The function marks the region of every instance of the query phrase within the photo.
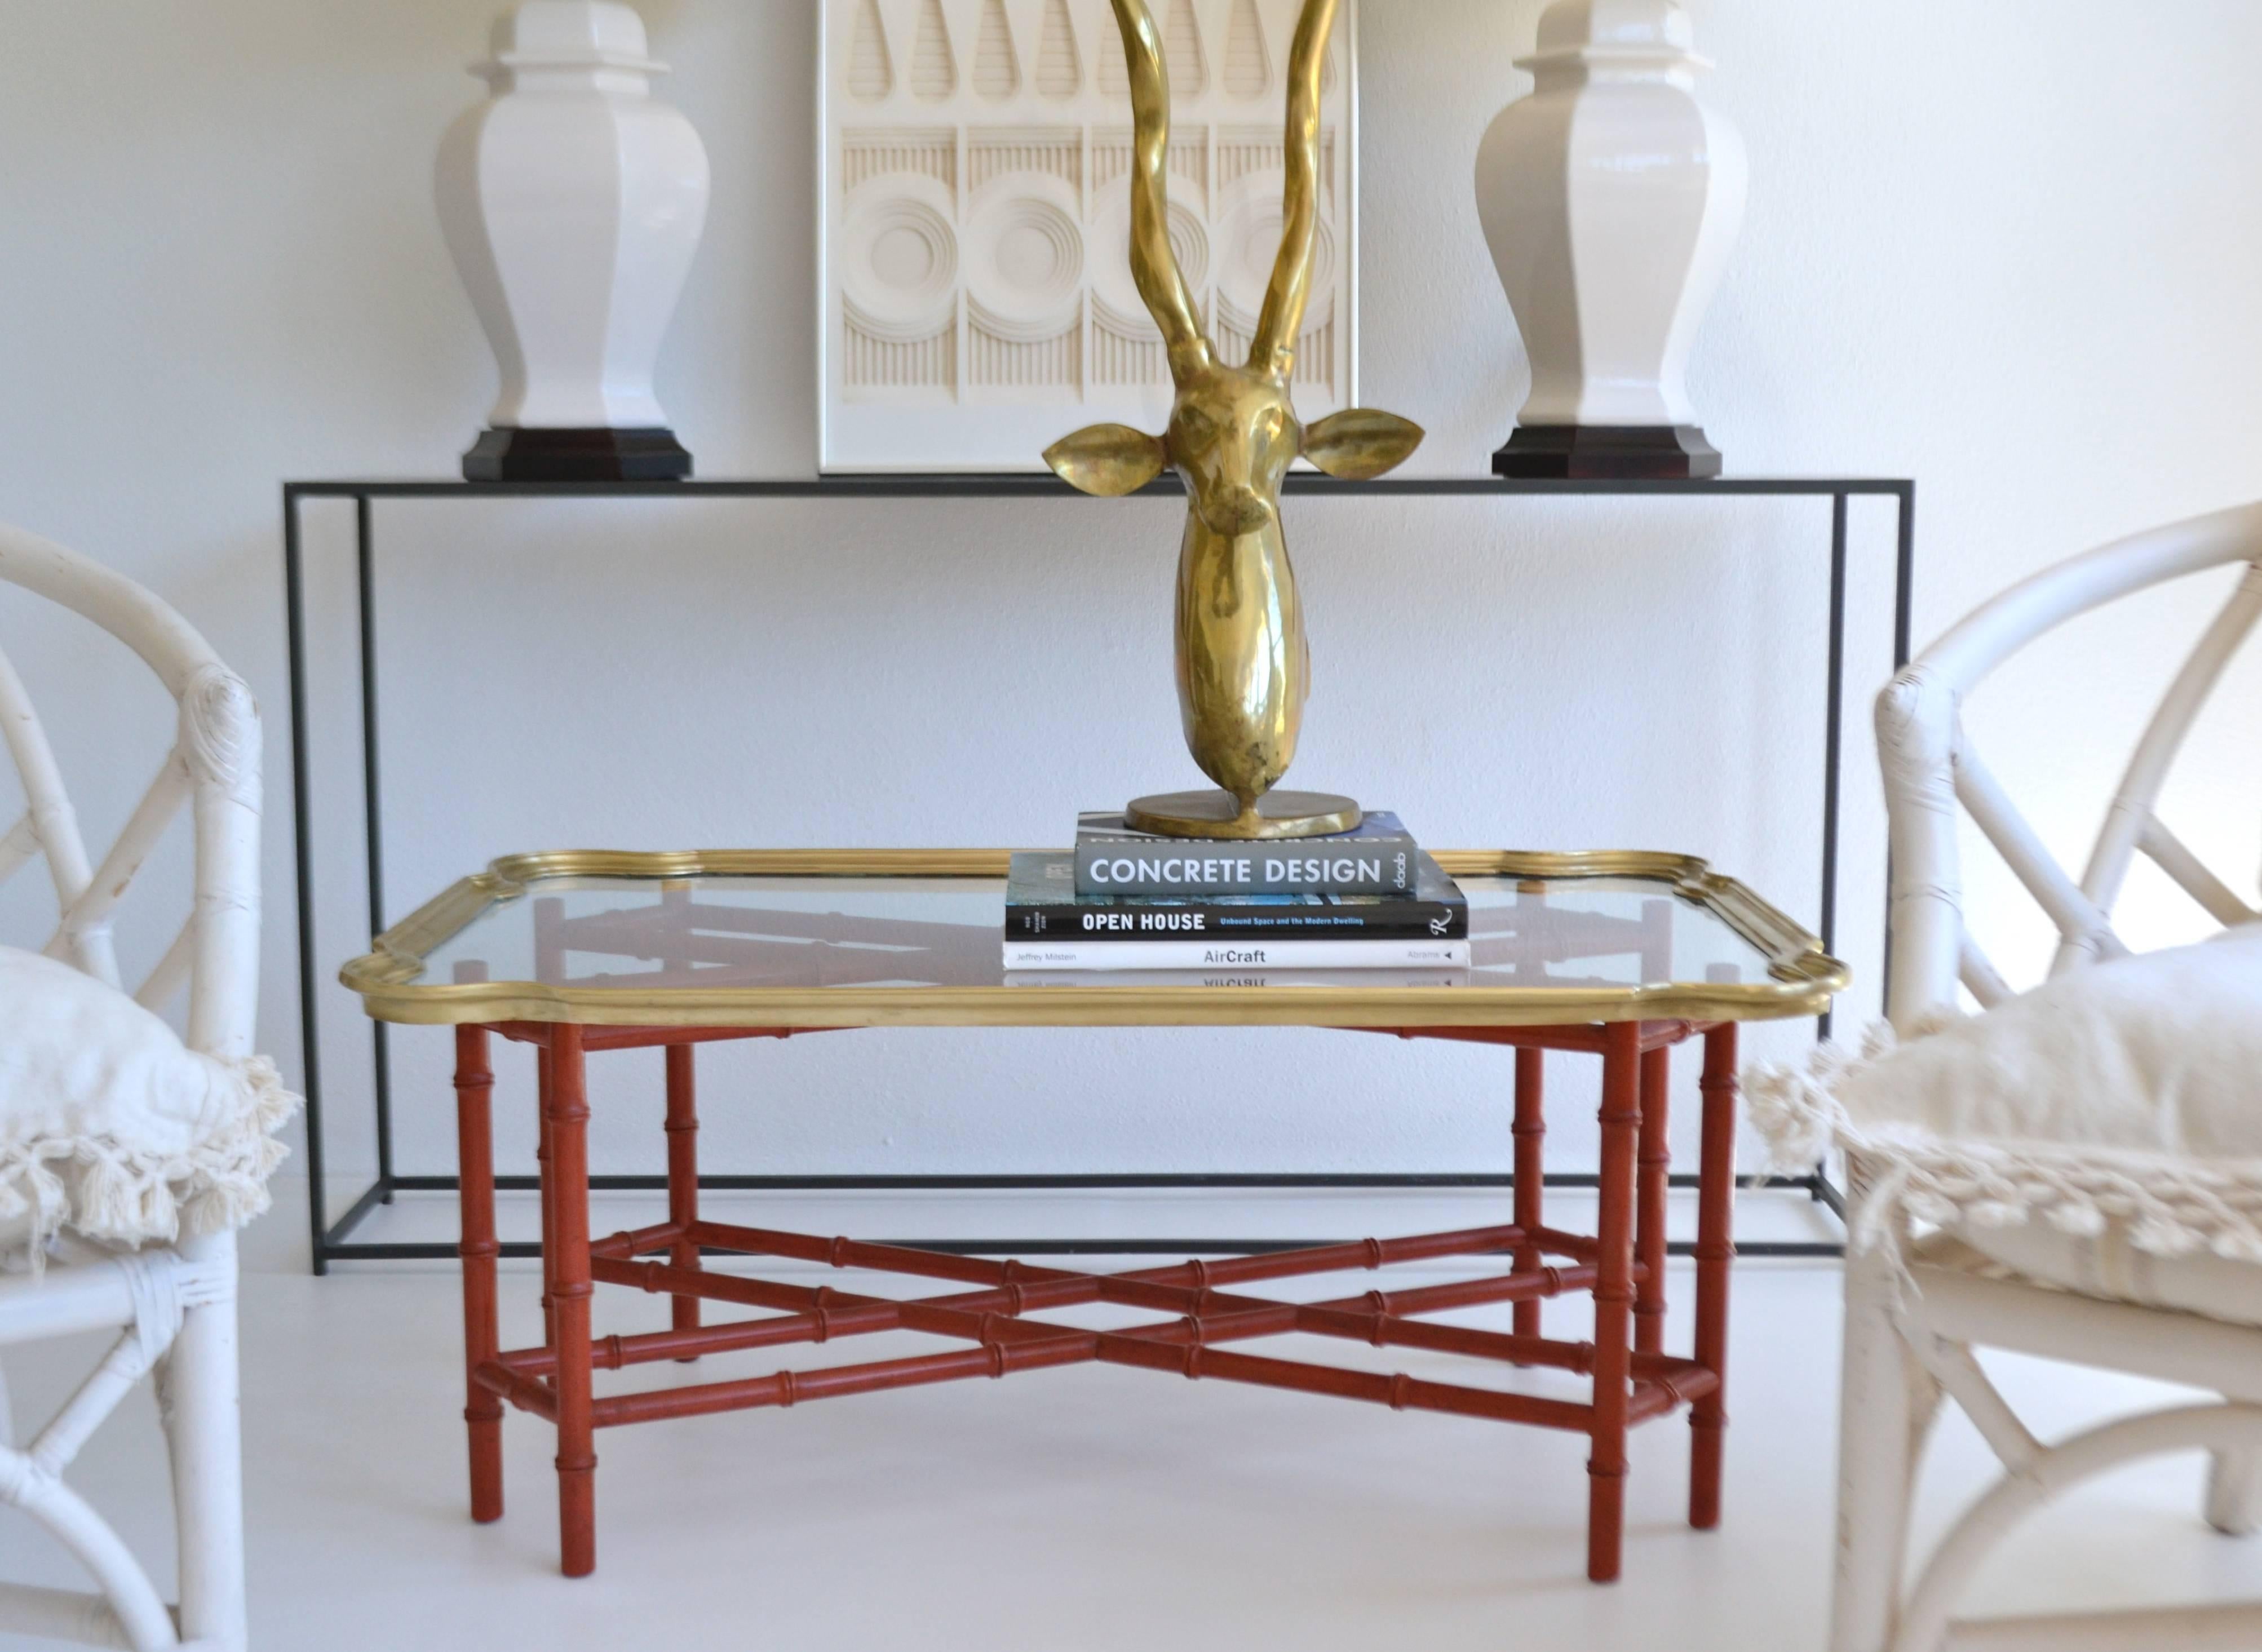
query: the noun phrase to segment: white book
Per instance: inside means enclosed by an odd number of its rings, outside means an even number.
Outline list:
[[[1362,940],[1055,941],[1008,938],[1003,950],[1006,970],[1114,972],[1135,970],[1466,969],[1471,962],[1467,940]]]
[[[1281,970],[1278,969],[1147,970],[1110,972],[1110,984],[1128,986],[1196,986],[1214,988],[1289,987],[1355,988],[1453,988],[1471,984],[1467,970],[1411,967],[1400,969]],[[1009,970],[1005,985],[1018,987],[1063,987],[1091,985],[1091,970]]]

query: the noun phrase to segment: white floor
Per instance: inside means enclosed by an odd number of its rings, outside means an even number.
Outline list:
[[[1805,1652],[1821,1647],[1831,1541],[1838,1278],[1830,1264],[1743,1264],[1735,1302],[1726,1525],[1712,1534],[1683,1526],[1687,1429],[1675,1418],[1636,1434],[1624,1582],[1599,1589],[1582,1581],[1585,1442],[1578,1438],[1099,1367],[632,1428],[599,1437],[600,1571],[587,1582],[558,1577],[548,1431],[516,1414],[507,1426],[508,1515],[483,1529],[465,1516],[457,1295],[444,1271],[253,1274],[246,1280],[245,1353],[254,1644],[263,1651],[522,1647],[885,1652],[1417,1648],[1429,1651],[1662,1647]],[[2035,1525],[1985,1583],[1977,1606],[2013,1611],[2262,1591],[2262,1545],[2220,1539],[2198,1523],[2199,1464],[2172,1460],[2115,1475]],[[144,1401],[91,1446],[76,1480],[146,1554],[168,1540],[153,1414]],[[2040,1427],[2061,1431],[2160,1391],[2025,1361],[2000,1362],[2006,1385]],[[1980,1482],[1987,1460],[1959,1418],[1935,1446],[1925,1521],[1934,1531]],[[39,1417],[95,1350],[89,1345],[11,1356],[20,1418]],[[69,1583],[67,1560],[14,1517],[0,1516],[0,1576]],[[777,1368],[774,1354],[639,1373],[640,1381],[688,1381]],[[533,1277],[506,1274],[507,1339],[531,1340]],[[601,1325],[652,1324],[659,1302],[601,1291]],[[810,1352],[803,1365],[936,1345],[869,1338]],[[1271,1346],[1272,1352],[1345,1359],[1340,1345]],[[1426,1375],[1437,1361],[1352,1351]],[[1570,1310],[1550,1331],[1578,1334]]]

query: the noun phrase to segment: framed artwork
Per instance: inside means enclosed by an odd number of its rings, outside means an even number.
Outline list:
[[[1041,470],[1041,450],[1073,429],[1104,421],[1160,429],[1172,402],[1163,344],[1132,283],[1128,256],[1131,115],[1124,55],[1110,0],[825,0],[819,61],[820,466],[831,472]],[[1225,355],[1245,355],[1281,239],[1286,63],[1300,0],[1148,0],[1163,39],[1173,97],[1169,191],[1172,248],[1212,336]],[[1297,412],[1307,423],[1356,402],[1356,7],[1344,0],[1323,78],[1320,211],[1312,297],[1294,369]]]

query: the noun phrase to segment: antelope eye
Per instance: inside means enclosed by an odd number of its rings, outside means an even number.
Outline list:
[[[1181,432],[1189,441],[1198,445],[1204,444],[1214,439],[1216,433],[1215,422],[1206,412],[1189,407],[1182,411],[1178,421]]]

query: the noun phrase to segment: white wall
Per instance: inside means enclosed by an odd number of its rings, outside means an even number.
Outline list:
[[[1754,161],[1750,220],[1691,375],[1705,424],[1736,472],[1906,474],[1919,479],[1920,638],[2013,578],[2110,535],[2252,496],[2262,484],[2262,105],[2251,94],[2262,11],[2242,0],[2136,7],[2106,0],[1706,0],[1693,5],[1716,98],[1744,127]],[[1168,664],[1169,506],[479,505],[384,507],[380,603],[394,913],[497,852],[560,845],[1056,842],[1075,810],[1193,777],[1178,745]],[[455,0],[18,1],[0,86],[0,515],[113,561],[176,602],[261,690],[270,734],[266,1044],[297,1050],[277,494],[283,478],[449,475],[486,409],[493,371],[439,242],[428,179],[437,133],[470,99],[489,7]],[[1673,846],[1710,855],[1812,921],[1826,505],[1308,502],[1290,515],[1314,627],[1318,683],[1296,777],[1395,806],[1436,843]],[[1507,1159],[1504,1064],[1491,1053],[1322,1035],[861,1034],[719,1057],[710,1087],[710,1164],[785,1170],[1500,1167]],[[1524,395],[1523,357],[1473,217],[1469,177],[1479,133],[1524,79],[1537,0],[1365,0],[1361,37],[1365,398],[1430,427],[1416,472],[1480,473]],[[714,157],[711,227],[663,364],[661,393],[706,477],[802,475],[813,469],[812,7],[802,0],[646,0],[656,48]],[[1973,718],[2051,840],[2077,857],[2146,689],[2163,682],[2208,594],[2179,591],[2068,635]],[[2178,829],[2245,884],[2262,818],[2262,674],[2248,660],[2171,799]],[[1860,506],[1847,948],[1870,963],[1879,871],[1862,697],[1883,675],[1888,511]],[[323,742],[324,981],[354,949],[355,797],[338,740]],[[404,1169],[447,1166],[443,1035],[401,1037]],[[0,624],[27,673],[86,684],[97,656],[9,601]],[[607,1165],[655,1163],[647,1100],[600,1115]],[[333,990],[332,1102],[349,1123],[359,1095],[351,1006]],[[120,699],[84,690],[58,718],[67,761],[100,758],[93,712]],[[126,779],[90,782],[83,812],[107,827],[131,802]],[[2143,889],[2136,933],[2170,939],[2191,920]],[[310,550],[337,570],[346,516],[316,513]],[[651,1075],[616,1061],[599,1068],[601,1103]],[[324,605],[318,664],[335,675],[341,608]],[[317,726],[342,737],[351,703],[328,691]],[[136,733],[153,762],[163,730],[146,709]],[[1567,1112],[1566,1163],[1591,1139]],[[0,917],[36,922],[21,890]]]

